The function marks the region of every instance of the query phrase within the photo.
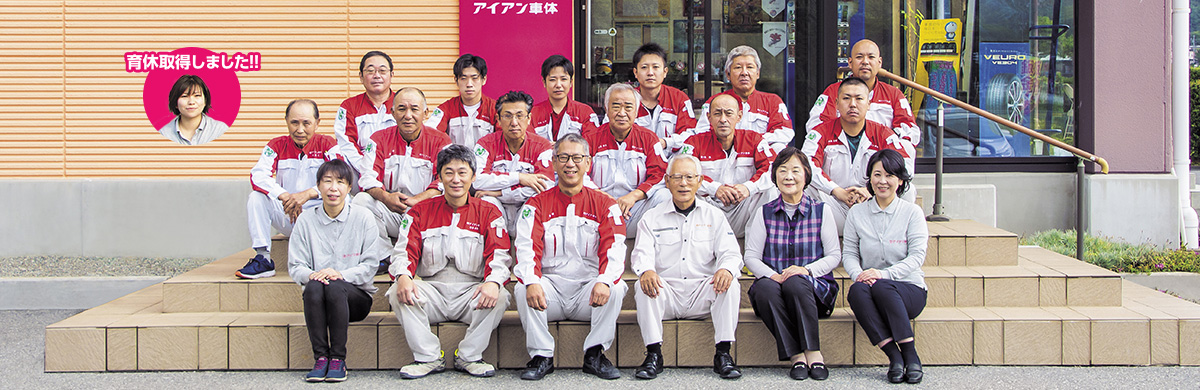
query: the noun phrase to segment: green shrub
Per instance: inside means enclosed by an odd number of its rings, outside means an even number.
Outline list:
[[[1139,273],[1160,272],[1200,272],[1200,255],[1194,252],[1182,249],[1174,250],[1165,250],[1148,244],[1136,245],[1090,235],[1085,235],[1084,243],[1085,249],[1083,261],[1117,272]],[[1021,239],[1023,245],[1036,245],[1061,254],[1074,257],[1076,252],[1076,236],[1074,230],[1047,230]]]
[[[1190,122],[1190,157],[1192,165],[1200,165],[1200,67],[1192,67],[1190,74],[1191,81],[1190,84],[1190,102],[1189,106]]]

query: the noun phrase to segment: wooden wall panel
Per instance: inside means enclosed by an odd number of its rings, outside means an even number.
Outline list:
[[[450,69],[458,53],[458,2],[442,1],[362,1],[318,2],[193,0],[184,6],[162,5],[163,1],[48,1],[0,2],[0,126],[0,177],[86,178],[91,177],[246,177],[266,140],[287,133],[282,114],[288,100],[308,97],[318,102],[324,120],[319,131],[332,135],[334,114],[342,99],[362,92],[357,76],[358,58],[369,49],[389,52],[395,62],[394,88],[411,85],[424,89],[432,106],[456,94]],[[191,147],[177,146],[158,134],[146,118],[141,98],[146,73],[125,73],[123,54],[129,51],[169,51],[190,45],[218,52],[261,52],[263,61],[262,71],[237,72],[242,92],[241,110],[229,131],[212,143]]]

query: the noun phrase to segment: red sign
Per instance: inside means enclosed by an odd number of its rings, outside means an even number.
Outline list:
[[[485,95],[496,98],[511,90],[522,90],[533,96],[535,104],[547,99],[541,76],[541,64],[549,55],[560,54],[573,61],[573,0],[506,0],[502,1],[460,0],[460,54],[469,53],[481,57],[487,62],[488,72],[487,83],[483,89]]]

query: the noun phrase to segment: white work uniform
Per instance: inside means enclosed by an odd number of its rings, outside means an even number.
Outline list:
[[[651,269],[656,272],[665,286],[660,289],[658,297],[652,298],[643,293],[640,281],[635,283],[635,299],[637,306],[637,315],[643,342],[647,345],[662,342],[662,320],[667,319],[698,319],[711,316],[714,329],[714,343],[735,340],[741,292],[737,279],[743,264],[739,246],[723,212],[710,204],[697,201],[687,215],[679,212],[673,202],[662,204],[650,210],[638,225],[639,232],[631,259],[632,270],[640,276]],[[724,268],[734,277],[727,291],[717,294],[712,285],[714,274]]]
[[[402,217],[399,237],[393,251],[389,274],[396,276],[420,277],[414,283],[417,290],[417,306],[399,302],[395,282],[386,294],[394,312],[400,321],[416,362],[430,362],[442,356],[439,338],[430,329],[430,324],[459,320],[469,325],[465,336],[458,346],[459,356],[468,361],[478,361],[489,344],[491,334],[497,327],[509,302],[510,295],[502,286],[508,282],[510,261],[508,236],[501,213],[493,204],[469,197],[467,205],[452,210],[444,197],[438,196],[418,203]],[[500,288],[496,305],[489,309],[476,309],[481,298],[472,296],[486,282],[495,282]]]
[[[806,189],[806,195],[832,206],[834,219],[840,233],[844,230],[846,216],[850,207],[832,195],[832,191],[837,188],[862,187],[869,185],[867,177],[870,169],[867,165],[874,154],[884,149],[898,150],[905,159],[906,166],[911,161],[902,141],[892,130],[872,121],[866,121],[858,142],[857,152],[852,157],[849,139],[842,129],[840,121],[829,121],[820,124],[806,136],[806,140],[801,150],[810,160],[810,165],[813,169],[811,185]],[[910,190],[900,197],[911,202],[915,200],[914,189],[910,186]],[[907,166],[910,176],[914,173],[913,166]]]
[[[572,320],[590,321],[591,328],[584,342],[584,349],[599,345],[607,351],[615,338],[616,322],[628,286],[619,280],[625,268],[625,232],[620,209],[613,199],[598,190],[584,187],[580,193],[569,197],[556,187],[532,197],[521,209],[517,224],[516,250],[517,264],[512,271],[518,280],[514,293],[518,311],[526,334],[526,346],[530,356],[554,357],[555,341],[549,331],[548,321]],[[527,285],[539,284],[545,293],[547,309],[541,312],[530,308],[526,299]],[[589,306],[592,289],[598,282],[610,286],[610,296],[606,304],[599,307]]]

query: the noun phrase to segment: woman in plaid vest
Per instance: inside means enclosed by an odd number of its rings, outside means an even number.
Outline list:
[[[754,312],[760,317],[776,339],[779,360],[791,359],[792,367],[788,375],[795,380],[810,378],[823,381],[829,375],[820,352],[818,318],[828,317],[832,312],[838,287],[830,272],[839,265],[841,254],[837,228],[833,218],[823,218],[832,215],[831,206],[803,194],[812,179],[812,170],[805,156],[796,148],[788,147],[780,151],[771,168],[771,178],[779,191],[780,197],[764,205],[752,218],[746,228],[745,243],[746,248],[745,261],[747,267],[757,278],[749,291]]]

